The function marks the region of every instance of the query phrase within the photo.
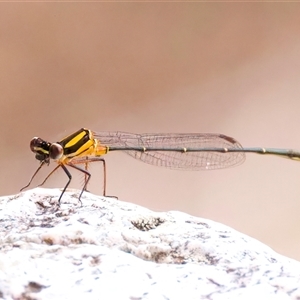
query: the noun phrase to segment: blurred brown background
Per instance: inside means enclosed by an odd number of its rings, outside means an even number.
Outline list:
[[[158,132],[215,132],[233,136],[245,146],[300,148],[299,126],[300,64],[300,41],[299,4],[295,3],[0,3],[0,14],[1,166],[1,195],[18,193],[19,189],[26,184],[38,165],[28,146],[32,136],[39,136],[50,141],[57,141],[83,126],[97,131]],[[269,245],[278,252],[300,260],[300,163],[273,157],[266,157],[250,154],[243,165],[225,170],[204,172],[182,172],[159,168],[142,163],[120,153],[112,153],[106,156],[108,167],[108,194],[118,195],[119,199],[143,205],[157,211],[178,210],[224,223]],[[91,192],[102,194],[101,169],[94,165]],[[60,172],[49,180],[47,187],[64,186],[67,177]],[[72,187],[80,189],[83,178],[76,174]],[[33,187],[42,180],[44,173],[35,181]]]

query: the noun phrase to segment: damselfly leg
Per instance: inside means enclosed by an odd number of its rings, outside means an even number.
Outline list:
[[[72,160],[72,161],[65,164],[58,164],[46,177],[43,181],[43,182],[38,185],[39,187],[44,185],[49,178],[60,168],[62,168],[67,176],[68,177],[68,181],[63,190],[60,196],[58,202],[60,206],[61,199],[66,190],[70,184],[72,180],[72,176],[66,166],[71,167],[83,173],[84,173],[84,184],[78,199],[82,206],[81,198],[83,191],[87,191],[87,187],[91,177],[90,171],[89,173],[88,168],[88,164],[94,162],[102,162],[103,168],[103,196],[106,196],[106,166],[105,161],[103,158],[99,157],[89,157],[91,158],[85,157],[87,158],[80,158]],[[31,178],[29,183],[24,187],[20,190],[22,191],[26,188],[29,187],[32,181],[44,164],[44,162],[42,162]],[[85,169],[79,167],[78,164],[83,164],[85,165]]]

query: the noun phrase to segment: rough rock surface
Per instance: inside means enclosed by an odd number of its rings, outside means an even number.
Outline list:
[[[78,201],[78,191],[68,191],[63,197],[61,207],[56,206],[61,190],[37,188],[17,195],[0,198],[0,233],[0,299],[128,299],[132,300],[147,299],[300,299],[300,263],[280,255],[261,243],[230,228],[212,221],[195,217],[176,211],[159,213],[151,211],[142,207],[111,198],[99,197],[86,192],[82,198],[82,207]]]

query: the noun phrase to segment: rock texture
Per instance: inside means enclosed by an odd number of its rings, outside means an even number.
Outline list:
[[[300,299],[300,263],[280,255],[261,243],[230,228],[212,221],[195,217],[179,212],[156,213],[142,207],[111,198],[99,197],[86,192],[82,198],[82,207],[78,201],[78,191],[68,191],[63,197],[61,207],[56,204],[61,191],[37,188],[17,195],[0,198],[0,225],[1,233],[0,248],[0,299],[127,299],[131,300],[148,299]]]

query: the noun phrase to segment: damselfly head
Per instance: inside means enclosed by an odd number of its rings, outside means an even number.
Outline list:
[[[36,159],[42,162],[48,163],[49,165],[50,159],[56,160],[61,158],[64,152],[63,147],[58,143],[50,143],[45,141],[40,138],[36,137],[35,137],[31,140],[30,144],[30,148],[32,152],[36,154]]]
[[[36,159],[42,162],[44,161],[47,162],[49,161],[49,155],[50,143],[45,141],[40,138],[36,137],[34,137],[30,142],[30,148],[32,152],[36,154]]]

